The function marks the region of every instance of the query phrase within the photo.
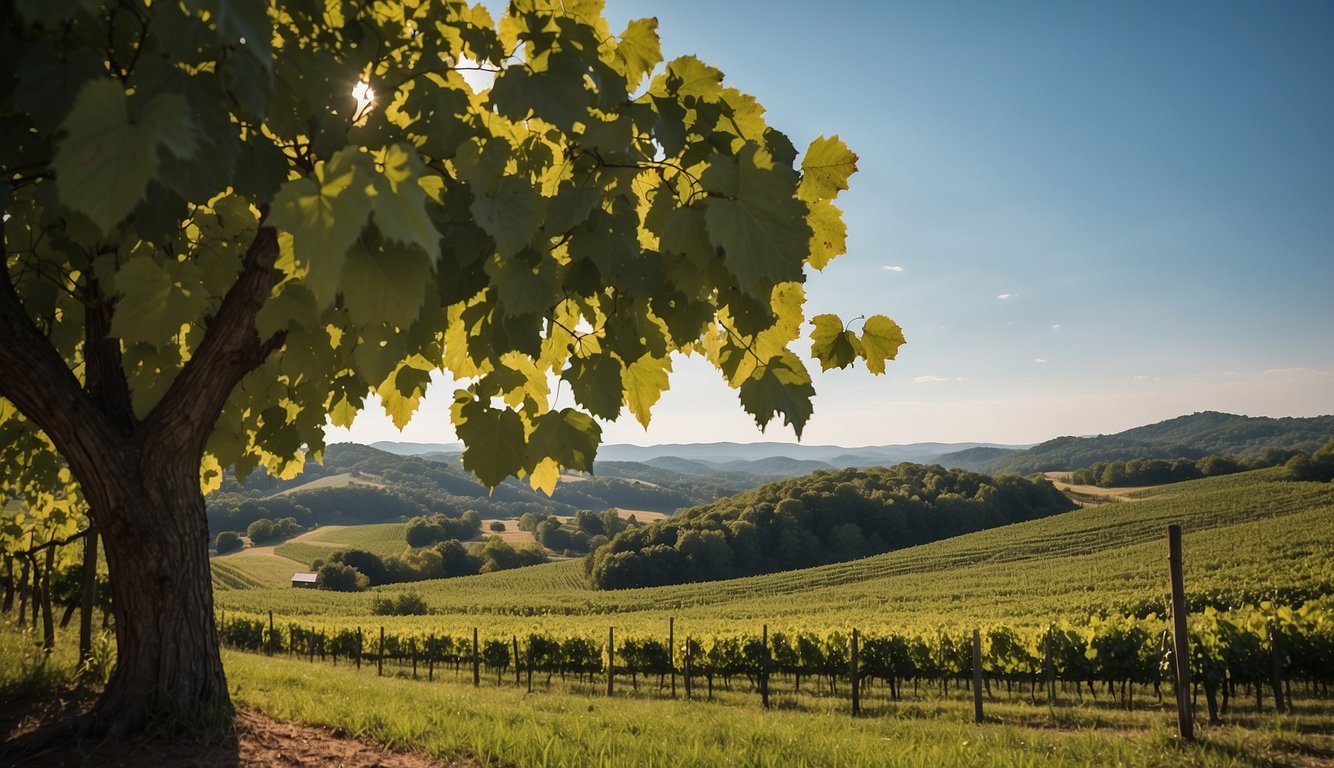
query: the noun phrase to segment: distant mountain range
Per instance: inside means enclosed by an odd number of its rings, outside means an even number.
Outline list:
[[[969,449],[938,457],[937,461],[945,466],[991,472],[1014,472],[1063,471],[1085,468],[1097,462],[1139,459],[1197,459],[1211,455],[1226,455],[1244,459],[1260,458],[1268,451],[1300,450],[1311,453],[1334,437],[1334,416],[1299,418],[1254,417],[1206,411],[1135,428],[1114,434],[1089,437],[1059,437],[1024,450]]]
[[[744,443],[726,442],[653,445],[610,444],[599,447],[598,462],[631,462],[690,477],[793,477],[820,470],[893,465],[905,461],[992,472],[1030,472],[1080,469],[1096,462],[1145,458],[1200,458],[1211,454],[1255,459],[1268,450],[1299,450],[1313,452],[1334,436],[1334,416],[1299,418],[1254,417],[1205,411],[1113,434],[1087,437],[1062,436],[1033,446],[986,443],[919,443],[852,447],[771,442]],[[374,442],[371,447],[403,456],[427,456],[440,460],[462,451],[461,443]]]
[[[1028,446],[981,443],[922,443],[853,447],[767,442],[749,443],[716,442],[642,446],[627,444],[608,444],[598,447],[597,462],[635,462],[686,475],[713,476],[721,472],[770,477],[788,477],[806,474],[818,470],[829,470],[853,467],[889,466],[903,462],[935,463],[943,456],[970,450],[1019,450]],[[459,443],[413,443],[381,441],[369,446],[396,455],[441,458],[461,452],[464,447]]]

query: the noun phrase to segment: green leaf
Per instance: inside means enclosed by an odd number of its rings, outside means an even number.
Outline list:
[[[521,178],[505,177],[500,179],[493,194],[478,194],[474,198],[470,208],[478,224],[492,237],[501,255],[507,257],[515,255],[530,242],[537,231],[542,217],[542,197],[531,185]]]
[[[624,378],[624,396],[626,404],[636,419],[646,430],[649,426],[652,406],[659,400],[663,392],[669,389],[669,377],[672,367],[671,358],[657,358],[645,355],[626,367]]]
[[[406,244],[415,244],[434,259],[440,252],[440,236],[427,214],[425,193],[419,183],[424,168],[415,150],[403,143],[387,147],[383,173],[375,176],[374,220],[377,227],[386,238]]]
[[[557,300],[559,286],[552,263],[549,259],[538,258],[536,265],[532,265],[523,256],[534,252],[530,251],[512,258],[492,259],[485,264],[485,270],[492,279],[506,316],[512,317],[536,313],[546,314]]]
[[[149,255],[130,257],[115,274],[114,290],[119,296],[112,322],[111,333],[128,345],[143,342],[162,347],[180,330],[182,324],[196,320],[208,305],[209,295],[204,291],[198,267],[191,262],[175,262],[160,264]]]
[[[493,488],[522,469],[525,453],[524,428],[520,416],[511,410],[490,408],[476,400],[471,400],[459,408],[455,426],[456,433],[466,447],[461,456],[463,465],[489,488]]]
[[[528,452],[529,464],[534,466],[544,459],[554,459],[561,467],[588,472],[592,472],[597,448],[601,439],[601,429],[594,419],[578,410],[568,408],[558,411],[549,411],[538,418],[535,428],[528,442]]]
[[[348,251],[366,223],[370,200],[366,191],[372,176],[368,157],[353,146],[335,154],[328,162],[317,165],[314,178],[306,177],[287,182],[274,197],[268,224],[279,230],[292,233],[296,259],[309,270],[305,282],[322,307],[332,303],[336,295]]]
[[[489,97],[490,102],[500,114],[518,122],[534,115],[566,131],[573,129],[575,123],[586,119],[592,95],[584,85],[587,68],[577,54],[557,51],[530,62],[510,66],[496,78]]]
[[[616,49],[616,57],[620,70],[625,76],[627,86],[632,90],[637,88],[643,77],[650,73],[656,65],[662,61],[660,42],[657,32],[658,22],[656,18],[631,20],[625,31],[621,34]]]
[[[545,220],[543,225],[547,234],[557,236],[568,232],[586,220],[594,209],[602,202],[603,194],[599,188],[563,184],[559,189],[557,195],[547,200]]]
[[[812,141],[802,161],[802,178],[798,188],[798,194],[805,201],[831,200],[842,190],[848,189],[848,179],[857,169],[857,157],[837,135],[827,138],[822,136]]]
[[[420,312],[431,269],[429,257],[420,250],[391,242],[371,243],[360,241],[348,251],[344,266],[341,290],[349,318],[358,324],[383,322],[406,329]]]
[[[587,356],[571,358],[569,366],[562,374],[562,378],[570,382],[572,391],[577,402],[595,416],[612,421],[619,416],[623,400],[622,369],[620,361],[607,353],[598,352]]]
[[[185,99],[175,94],[161,94],[145,105],[137,121],[130,121],[126,93],[116,81],[98,78],[82,88],[62,126],[66,136],[57,145],[52,165],[61,202],[88,216],[105,234],[127,215],[144,196],[147,183],[156,176],[159,164],[159,147],[164,148],[178,157],[188,157],[194,150],[194,128]]]
[[[861,342],[869,371],[875,374],[884,374],[886,361],[895,359],[899,348],[907,342],[900,326],[885,315],[872,315],[864,324]]]
[[[806,207],[793,197],[791,179],[774,166],[771,157],[756,145],[748,143],[735,158],[718,160],[704,172],[700,181],[712,194],[706,202],[705,220],[710,240],[723,251],[724,263],[737,278],[742,289],[758,298],[769,299],[764,289],[767,284],[799,281],[811,234],[805,219]]]
[[[800,359],[790,352],[785,351],[754,370],[750,376],[739,386],[739,398],[744,410],[753,415],[759,428],[763,431],[776,414],[782,414],[786,424],[791,425],[798,439],[813,410],[811,400],[815,394],[810,377]]]
[[[667,92],[682,97],[696,97],[707,101],[716,99],[721,95],[723,76],[721,71],[704,63],[694,56],[682,56],[668,63],[665,81]]]
[[[853,332],[845,330],[843,322],[838,316],[831,314],[823,314],[814,317],[811,321],[814,326],[811,336],[812,342],[811,353],[821,364],[822,370],[826,371],[832,368],[842,369],[854,363],[862,351],[862,344]]]

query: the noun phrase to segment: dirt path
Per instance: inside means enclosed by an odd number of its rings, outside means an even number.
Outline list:
[[[447,761],[418,753],[396,752],[368,739],[355,737],[339,730],[276,720],[257,711],[244,710],[237,714],[235,732],[220,744],[206,747],[192,742],[151,742],[111,745],[63,740],[47,746],[30,746],[43,729],[58,726],[60,715],[33,723],[27,715],[16,725],[12,724],[13,713],[0,711],[0,731],[6,738],[0,745],[0,767],[63,768],[95,765],[104,768],[137,768],[144,765],[156,768],[322,768],[333,765],[342,768],[475,768],[480,764],[470,759]]]

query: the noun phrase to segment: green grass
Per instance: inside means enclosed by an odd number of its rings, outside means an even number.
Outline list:
[[[265,588],[290,588],[292,573],[307,570],[307,563],[290,558],[265,548],[258,549],[246,549],[226,555],[212,557],[211,562],[215,590],[224,595],[227,590],[249,592],[258,584]]]
[[[619,693],[616,698],[518,689],[485,683],[480,687],[439,680],[433,683],[377,676],[374,671],[227,652],[223,658],[236,701],[276,717],[342,728],[397,747],[422,750],[441,757],[474,756],[484,765],[561,766],[1038,766],[1273,766],[1272,757],[1327,754],[1334,743],[1329,704],[1296,715],[1259,717],[1251,728],[1205,728],[1201,744],[1183,745],[1173,736],[1172,711],[1161,709],[1126,712],[1091,705],[1058,710],[1019,704],[989,703],[987,724],[972,724],[970,702],[952,699],[900,701],[856,720],[820,701],[800,709],[760,710],[754,700],[683,701]]]
[[[405,536],[405,525],[399,523],[346,526],[332,526],[316,529],[275,547],[275,553],[308,565],[316,559],[326,560],[337,549],[353,548],[363,549],[382,557],[401,554],[407,546]]]
[[[1192,593],[1253,602],[1278,589],[1334,594],[1334,485],[1284,482],[1268,470],[1156,488],[1142,500],[1079,510],[1042,520],[1012,525],[851,562],[736,580],[621,591],[594,591],[585,585],[579,560],[471,577],[383,587],[382,592],[416,591],[424,597],[433,615],[383,619],[388,626],[448,632],[476,625],[500,633],[542,630],[604,636],[609,623],[627,631],[659,633],[672,616],[680,632],[707,633],[753,630],[764,622],[785,631],[859,628],[867,632],[929,626],[967,627],[990,622],[1032,627],[1057,618],[1083,619],[1092,613],[1129,611],[1160,605],[1166,593],[1166,525],[1183,523],[1187,590]],[[218,604],[230,611],[274,611],[281,615],[319,617],[334,625],[363,626],[369,621],[366,596],[323,592],[292,595],[289,590],[245,590],[219,594]]]

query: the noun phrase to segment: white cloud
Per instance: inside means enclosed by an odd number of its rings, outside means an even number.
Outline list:
[[[888,272],[900,273],[904,271],[904,267],[897,265],[884,265],[884,270]]]
[[[1059,323],[1055,323],[1050,326],[1052,331],[1058,332],[1062,330],[1063,325]]]
[[[1034,360],[1035,364],[1036,364],[1042,365],[1040,364],[1045,364],[1049,361],[1048,360],[1044,358],[1037,358]]]
[[[949,381],[949,379],[933,375],[926,375],[913,378],[913,382],[918,384],[927,383],[936,383]]]
[[[1019,297],[1017,293],[1008,293],[1004,293],[998,294],[996,298],[1000,300],[1006,300]]]
[[[1133,376],[1133,381],[1138,382],[1154,382],[1161,381],[1161,378],[1157,376],[1139,375]]]

